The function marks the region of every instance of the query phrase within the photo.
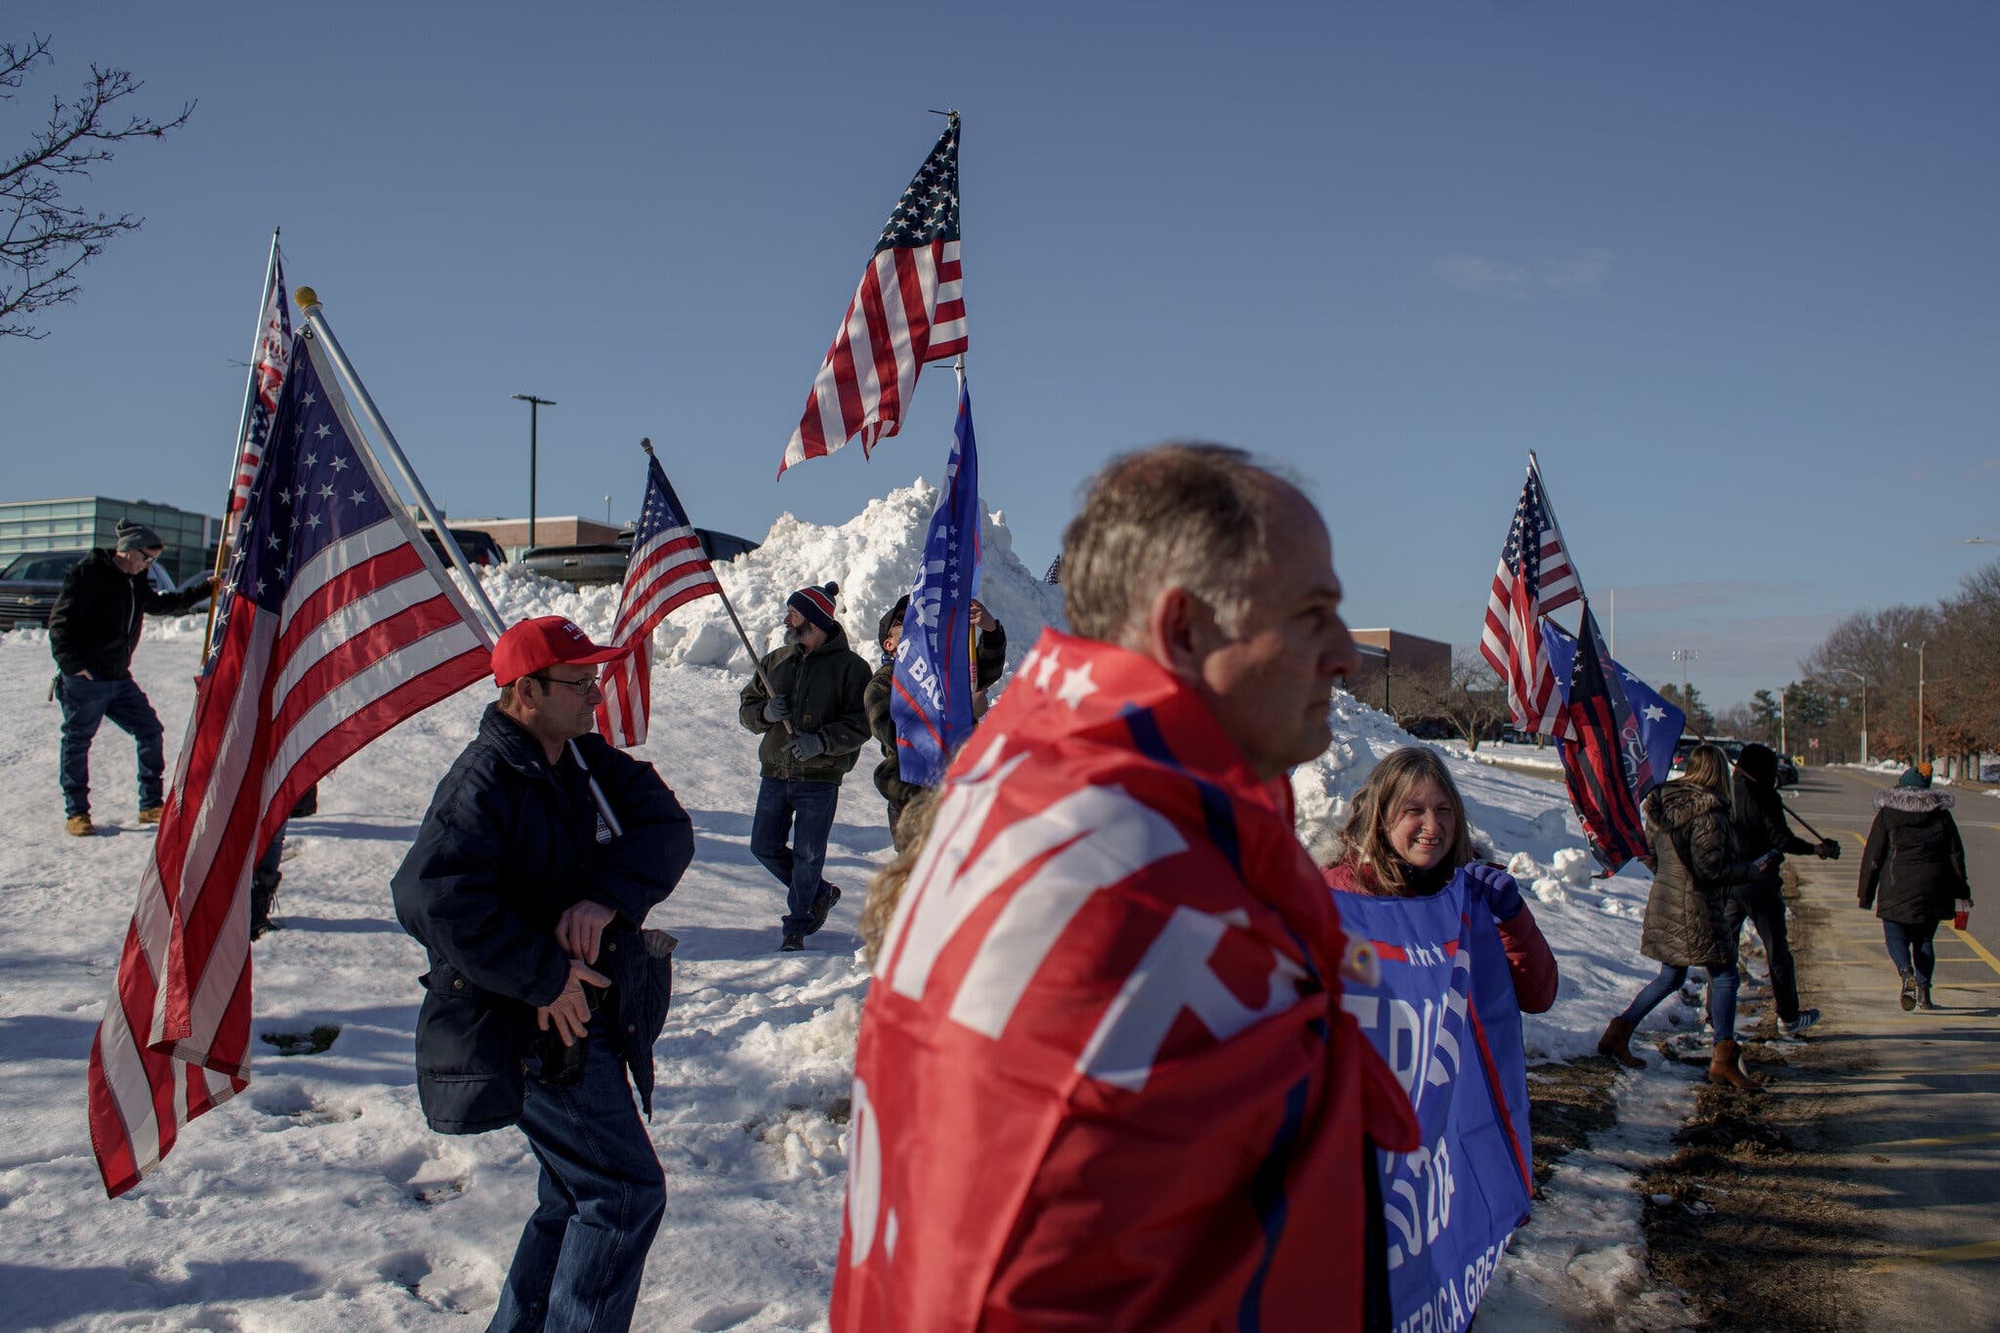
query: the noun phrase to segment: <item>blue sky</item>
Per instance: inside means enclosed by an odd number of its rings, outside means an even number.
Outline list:
[[[1698,651],[1692,679],[1717,704],[1781,683],[1841,613],[1948,594],[2000,539],[2000,274],[1993,243],[2000,9],[1974,4],[1009,5],[1005,7],[533,5],[170,6],[15,2],[5,35],[52,34],[59,63],[0,116],[0,147],[18,144],[41,97],[75,88],[92,60],[137,71],[151,112],[200,101],[186,131],[124,152],[77,197],[148,221],[86,270],[80,300],[47,316],[44,341],[0,343],[6,499],[99,492],[215,511],[226,477],[269,228],[283,224],[290,279],[317,286],[336,331],[430,488],[455,515],[526,511],[526,391],[559,400],[542,414],[541,512],[632,515],[649,434],[698,522],[757,537],[780,512],[840,522],[872,496],[943,468],[954,401],[949,373],[933,368],[903,431],[865,463],[858,447],[771,478],[882,219],[939,131],[927,108],[959,107],[969,359],[987,504],[1005,509],[1023,558],[1046,564],[1083,478],[1112,451],[1169,437],[1222,438],[1280,458],[1304,475],[1331,522],[1352,622],[1472,643],[1529,449],[1536,449],[1579,571],[1603,612],[1616,588],[1618,655],[1656,683],[1678,677],[1671,649]]]

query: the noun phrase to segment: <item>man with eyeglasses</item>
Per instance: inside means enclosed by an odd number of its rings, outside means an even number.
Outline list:
[[[163,814],[163,728],[148,699],[131,676],[131,661],[141,634],[144,614],[181,615],[210,596],[211,575],[176,593],[161,593],[153,587],[148,570],[164,549],[161,538],[144,524],[122,519],[112,547],[94,549],[70,570],[52,609],[49,625],[51,650],[60,671],[52,690],[63,711],[59,774],[64,797],[67,834],[80,837],[96,832],[90,816],[88,762],[91,743],[101,723],[107,719],[133,737],[137,746],[138,819],[141,824],[158,824]]]
[[[477,735],[441,781],[414,843],[391,883],[398,919],[427,949],[429,965],[415,1039],[419,1098],[427,1123],[440,1134],[473,1134],[519,1124],[540,1167],[538,1204],[523,1230],[490,1327],[495,1330],[620,1329],[630,1326],[648,1251],[664,1213],[664,1172],[632,1099],[635,1087],[650,1116],[654,1044],[665,1018],[664,958],[653,958],[641,929],[649,911],[670,894],[693,857],[692,821],[650,764],[622,753],[592,733],[600,692],[595,667],[623,651],[598,647],[570,620],[548,615],[511,626],[494,645],[493,672],[501,697],[484,712]]]

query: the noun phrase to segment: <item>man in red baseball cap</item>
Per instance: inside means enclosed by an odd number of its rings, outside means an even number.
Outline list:
[[[519,622],[500,636],[491,659],[500,697],[483,715],[478,734],[441,781],[414,844],[392,882],[399,922],[426,947],[430,966],[415,1039],[419,1097],[428,1124],[439,1133],[481,1133],[518,1123],[541,1166],[539,1203],[523,1231],[493,1319],[493,1327],[629,1327],[648,1251],[664,1211],[664,1173],[632,1099],[634,1086],[650,1113],[653,1049],[666,1013],[641,929],[649,911],[670,893],[693,857],[692,821],[653,768],[591,734],[600,693],[595,667],[622,652],[596,645],[571,621],[550,615]]]

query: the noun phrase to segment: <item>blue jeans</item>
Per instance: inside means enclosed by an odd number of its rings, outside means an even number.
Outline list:
[[[624,1330],[630,1326],[648,1252],[664,1213],[665,1175],[639,1114],[608,1019],[602,1013],[591,1021],[581,1082],[565,1087],[542,1082],[538,1057],[529,1056],[524,1107],[519,1124],[541,1166],[537,1205],[521,1236],[489,1329],[510,1333],[537,1333],[541,1330]]]
[[[811,915],[814,902],[828,886],[821,876],[839,792],[838,783],[766,778],[761,780],[751,834],[751,853],[788,889],[787,908],[782,927],[788,933],[810,934],[813,929]]]
[[[1935,921],[1919,925],[1884,920],[1882,924],[1886,949],[1900,976],[1914,971],[1924,984],[1931,984],[1935,966],[1934,936],[1939,923]]]
[[[1708,1004],[1709,1019],[1717,1041],[1734,1040],[1734,1020],[1739,979],[1738,969],[1733,964],[1725,968],[1709,969]],[[1682,985],[1687,976],[1688,968],[1663,965],[1659,975],[1642,990],[1620,1017],[1635,1025]]]
[[[63,675],[58,693],[63,715],[59,770],[67,817],[86,813],[90,810],[88,765],[90,745],[102,721],[107,719],[135,738],[137,749],[138,804],[141,811],[163,805],[163,727],[144,693],[133,680],[94,680],[75,675]]]

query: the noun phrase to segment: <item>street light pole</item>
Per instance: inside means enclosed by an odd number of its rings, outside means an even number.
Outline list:
[[[1675,648],[1671,653],[1672,660],[1680,663],[1682,667],[1682,692],[1680,701],[1689,725],[1694,727],[1695,719],[1689,692],[1688,673],[1688,663],[1698,659],[1698,651]],[[1696,727],[1698,735],[1700,729]]]
[[[528,394],[511,394],[512,399],[528,402],[531,409],[530,489],[528,517],[528,544],[531,548],[536,545],[538,422],[538,410],[541,405],[556,405],[555,401]]]
[[[1924,653],[1929,640],[1922,640],[1913,648],[1906,640],[1901,646],[1905,649],[1917,652],[1919,659],[1919,688],[1917,704],[1917,719],[1919,731],[1916,763],[1922,763],[1926,760],[1924,705],[1925,678]]]
[[[1867,711],[1867,678],[1865,673],[1850,669],[1832,668],[1837,673],[1855,677],[1861,682],[1862,694],[1862,716],[1860,736],[1861,763],[1865,766],[1869,763]]]

